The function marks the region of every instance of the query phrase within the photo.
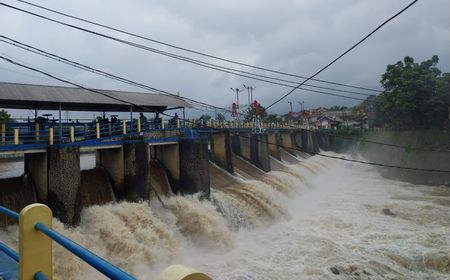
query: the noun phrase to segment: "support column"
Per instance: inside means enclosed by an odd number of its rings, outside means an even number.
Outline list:
[[[24,172],[30,176],[32,181],[36,188],[37,197],[42,203],[46,203],[48,199],[48,174],[47,157],[47,153],[30,153],[24,155]]]
[[[296,155],[294,154],[295,146],[295,137],[293,132],[291,131],[282,131],[284,132],[280,132],[282,146],[285,150],[291,154]]]
[[[209,164],[208,147],[207,143],[190,139],[182,139],[179,143],[180,169],[180,192],[183,194],[191,194],[201,192],[209,196],[210,190]]]
[[[101,149],[96,151],[96,167],[103,167],[108,173],[112,181],[113,187],[115,193],[119,199],[123,198],[125,194],[125,189],[124,182],[125,178],[124,163],[124,158],[123,149],[121,146],[120,148],[106,149]]]
[[[212,133],[210,139],[211,146],[210,153],[210,157],[212,162],[213,162],[230,173],[234,172],[232,160],[232,151],[231,140],[229,131],[222,131],[218,133]]]
[[[267,133],[261,133],[259,134],[251,134],[250,140],[250,162],[262,170],[266,172],[271,172],[270,161],[269,150],[268,137]]]
[[[149,172],[149,163],[150,159],[149,152],[149,147],[148,143],[140,142],[123,145],[124,167],[124,177],[125,195],[126,199],[131,201],[148,200],[150,197]]]
[[[80,214],[80,196],[79,192],[80,182],[80,156],[78,147],[55,148],[51,147],[47,149],[48,165],[48,204],[56,217],[66,224],[75,225],[79,222]]]
[[[268,143],[269,141],[268,147],[270,156],[272,156],[277,159],[280,160],[281,160],[281,155],[280,150],[281,140],[280,133],[278,132],[269,132],[268,135]]]

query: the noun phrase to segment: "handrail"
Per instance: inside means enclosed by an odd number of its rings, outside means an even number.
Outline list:
[[[19,214],[5,207],[1,206],[0,207],[0,213],[1,213],[15,220],[18,220],[19,218]]]
[[[19,257],[18,253],[13,250],[5,244],[0,242],[0,250],[2,251],[10,257],[16,261],[19,262]]]
[[[118,280],[134,280],[135,278],[107,261],[86,249],[54,230],[48,227],[44,224],[40,222],[37,222],[34,227],[38,231],[44,234],[80,258],[103,274],[111,279]],[[18,254],[6,245],[0,242],[0,250],[18,262],[20,259]],[[5,207],[0,206],[0,213],[5,215],[15,220],[19,220],[19,214]],[[40,280],[46,280],[47,278],[43,272],[36,272],[33,279]]]
[[[132,276],[116,267],[110,263],[96,255],[84,248],[67,238],[43,224],[38,222],[35,226],[36,229],[43,233],[62,246],[71,252],[76,255],[96,269],[105,275],[110,278],[119,280],[124,279],[137,279]]]

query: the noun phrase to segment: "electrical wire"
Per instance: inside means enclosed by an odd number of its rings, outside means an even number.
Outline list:
[[[65,13],[46,7],[39,5],[26,1],[20,0],[16,0],[16,1],[47,11],[83,22],[114,31],[137,38],[152,42],[183,51],[192,53],[206,57],[211,58],[230,63],[251,68],[269,72],[282,75],[304,79],[307,79],[307,77],[285,72],[276,70],[270,69],[266,67],[260,67],[233,60],[220,57],[202,52],[197,51],[183,47],[178,46],[158,40],[150,38],[146,36],[136,34],[122,29],[116,28],[79,17],[75,16]],[[364,87],[351,85],[313,78],[312,81],[326,83],[346,87],[370,91],[375,92],[381,92],[383,91]]]
[[[129,102],[119,98],[113,97],[107,94],[97,90],[90,89],[76,83],[71,82],[53,75],[29,66],[24,65],[3,56],[0,56],[0,58],[12,64],[34,71],[40,73],[49,77],[57,80],[91,92],[105,96],[118,101],[124,102],[131,105],[147,109],[145,106],[143,106]],[[393,168],[409,170],[429,172],[450,173],[450,170],[431,169],[427,169],[401,166],[379,163],[358,160],[354,159],[350,159],[339,157],[327,155],[321,153],[305,151],[315,155],[336,159],[349,162],[358,163],[376,166]],[[266,141],[256,140],[262,143],[270,144],[282,147],[284,146],[274,143],[270,143]],[[232,134],[237,135],[240,137],[249,138],[249,137],[234,133]],[[211,129],[220,130],[212,127],[207,127]],[[304,150],[299,149],[297,148],[298,151],[305,152]],[[162,112],[163,115],[170,116],[166,113]],[[183,121],[192,122],[189,120],[183,119]]]
[[[108,39],[147,51],[158,54],[178,60],[186,62],[202,67],[226,73],[263,82],[295,89],[299,87],[290,85],[299,83],[295,81],[290,81],[273,77],[262,75],[240,70],[222,66],[187,57],[182,56],[167,52],[133,42],[108,35],[71,24],[57,20],[19,8],[4,3],[0,3],[0,5],[47,20],[59,24],[85,32]],[[357,92],[314,85],[302,83],[303,87],[308,87],[324,89],[356,95],[366,96],[367,97],[371,95],[371,94]],[[346,98],[342,95],[328,94],[321,91],[310,91],[310,92]]]
[[[417,2],[418,2],[418,0],[414,0],[409,4],[397,13],[386,20],[364,37],[341,54],[326,65],[312,75],[294,88],[267,107],[265,108],[268,109],[275,105],[291,94],[297,89],[299,88],[307,82],[318,75],[344,56],[366,40],[370,37],[385,25],[408,9]]]

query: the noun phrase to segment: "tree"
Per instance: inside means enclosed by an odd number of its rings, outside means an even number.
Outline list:
[[[0,109],[0,122],[8,122],[10,119],[11,115],[6,110],[2,109],[1,111]]]
[[[208,114],[204,114],[200,116],[199,120],[204,120],[202,121],[208,122],[211,118],[212,117]]]
[[[395,64],[387,66],[386,72],[382,75],[381,84],[385,90],[376,99],[376,117],[375,121],[376,125],[398,128],[411,128],[422,127],[426,128],[437,127],[442,127],[448,118],[448,108],[450,105],[450,73],[441,74],[441,72],[436,66],[439,60],[436,54],[430,59],[417,64],[412,57],[406,56],[403,61],[399,61]]]
[[[252,121],[254,113],[254,109],[250,107],[248,108],[247,109],[245,113],[244,120],[244,121],[248,122]],[[260,118],[262,119],[266,118],[267,114],[265,107],[264,107],[260,105],[259,114]]]
[[[219,121],[225,121],[226,118],[225,118],[224,114],[220,113],[218,113],[216,117],[216,120]]]

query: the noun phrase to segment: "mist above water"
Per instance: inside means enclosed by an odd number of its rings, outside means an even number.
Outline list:
[[[370,167],[339,162],[327,158],[312,157],[307,159],[294,158],[281,162],[272,159],[279,168],[265,175],[242,162],[232,176],[214,165],[209,166],[213,173],[211,199],[201,201],[195,196],[164,198],[165,208],[156,200],[134,203],[124,202],[90,207],[83,210],[80,227],[68,229],[55,219],[55,228],[77,242],[141,279],[152,279],[169,264],[178,263],[194,267],[207,273],[215,279],[443,279],[449,279],[450,225],[450,191],[444,187],[419,186],[383,179]],[[54,245],[55,279],[103,279],[101,275],[57,245]],[[17,226],[11,226],[0,234],[0,239],[11,246],[17,246]],[[389,215],[383,214],[383,209],[389,209]]]

